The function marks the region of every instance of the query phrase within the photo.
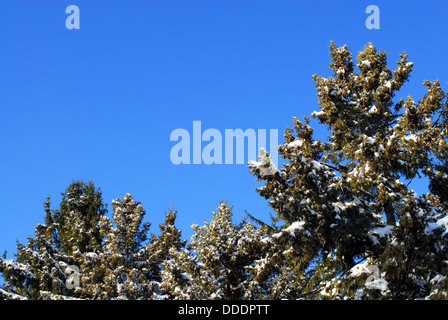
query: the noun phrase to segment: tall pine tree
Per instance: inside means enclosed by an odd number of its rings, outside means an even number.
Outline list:
[[[265,184],[258,191],[276,212],[278,219],[284,222],[284,230],[275,234],[276,238],[287,237],[277,254],[271,253],[266,259],[271,259],[291,248],[295,256],[293,289],[290,296],[336,298],[389,298],[408,299],[444,296],[441,287],[446,289],[447,231],[447,192],[448,119],[447,96],[437,81],[424,81],[427,92],[417,103],[410,97],[396,99],[395,95],[409,78],[413,66],[405,53],[401,53],[394,70],[388,69],[385,51],[378,51],[371,43],[358,53],[356,64],[346,44],[339,48],[332,42],[329,49],[331,61],[329,65],[333,73],[328,77],[314,76],[320,110],[311,113],[319,122],[327,127],[329,134],[326,142],[313,138],[313,131],[306,116],[303,122],[294,117],[294,126],[285,130],[285,141],[279,148],[279,153],[286,163],[275,175],[263,175],[259,162],[250,163],[251,172]],[[428,193],[418,195],[407,186],[415,178],[421,178],[421,183],[428,181]],[[271,281],[279,278],[274,271]]]
[[[170,293],[162,289],[163,285],[162,280],[162,268],[164,262],[173,259],[171,252],[178,252],[185,248],[187,242],[181,238],[181,231],[175,226],[175,222],[178,212],[171,208],[166,212],[164,223],[159,225],[160,233],[157,237],[154,233],[151,236],[151,242],[149,245],[149,256],[148,261],[151,272],[151,279],[155,285],[154,299],[162,299],[170,297]]]
[[[71,184],[62,195],[62,200],[58,209],[54,210],[50,209],[50,198],[45,203],[45,224],[40,224],[36,227],[34,237],[29,237],[27,245],[17,243],[16,259],[0,258],[0,270],[5,280],[3,292],[29,299],[53,299],[74,298],[86,295],[77,285],[72,286],[66,284],[73,280],[73,276],[80,278],[79,270],[83,262],[83,254],[101,249],[101,237],[98,223],[100,218],[107,212],[102,200],[101,191],[95,188],[92,182],[87,183],[78,181]]]
[[[101,232],[104,236],[104,244],[100,255],[101,265],[104,270],[104,289],[109,299],[120,299],[127,300],[146,299],[152,296],[153,290],[153,284],[150,277],[150,272],[148,260],[149,255],[148,238],[148,231],[151,225],[147,222],[142,222],[146,213],[143,208],[141,203],[135,201],[130,194],[126,194],[122,200],[118,199],[112,201],[113,212],[111,221],[107,216],[103,216],[100,225]]]
[[[174,259],[164,261],[163,278],[163,288],[176,299],[221,299],[225,300],[248,299],[254,298],[257,294],[250,288],[250,268],[254,265],[260,251],[259,247],[260,241],[265,234],[263,228],[257,228],[251,223],[244,219],[238,224],[233,221],[232,207],[222,200],[218,206],[217,211],[212,212],[211,222],[205,222],[205,226],[192,225],[195,234],[190,238],[189,249],[173,250],[169,251]]]

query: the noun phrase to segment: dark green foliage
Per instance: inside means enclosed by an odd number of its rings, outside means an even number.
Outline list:
[[[17,244],[16,260],[1,259],[1,269],[5,282],[4,286],[8,292],[30,299],[45,299],[60,296],[67,297],[76,297],[80,295],[79,291],[67,289],[66,282],[72,274],[66,267],[80,264],[79,255],[89,250],[98,250],[101,245],[101,238],[98,227],[98,220],[107,212],[102,201],[101,192],[94,187],[93,182],[86,183],[78,181],[71,184],[62,195],[62,200],[58,210],[50,210],[50,199],[48,198],[44,205],[45,213],[45,224],[40,224],[36,227],[34,237],[28,239],[28,245]]]
[[[402,52],[394,70],[388,69],[385,51],[378,51],[371,43],[358,53],[356,65],[347,46],[338,47],[332,42],[329,49],[331,60],[330,67],[333,72],[328,78],[314,75],[320,111],[311,114],[330,131],[326,142],[315,139],[307,117],[303,123],[294,117],[294,126],[285,130],[285,142],[279,148],[279,153],[286,162],[276,175],[263,175],[258,166],[251,165],[252,173],[265,184],[258,191],[275,211],[279,220],[285,223],[284,231],[277,233],[272,241],[278,246],[278,238],[289,237],[267,258],[271,259],[290,249],[295,254],[292,273],[289,282],[292,287],[288,297],[355,298],[384,298],[405,299],[432,298],[437,291],[437,297],[446,297],[446,292],[435,288],[445,282],[448,255],[446,237],[447,223],[446,170],[448,150],[447,113],[447,96],[437,80],[424,82],[428,92],[417,103],[410,97],[396,101],[394,96],[409,78],[413,64],[407,61],[407,55]],[[419,196],[407,187],[414,177],[426,177],[430,193]],[[276,282],[280,277],[278,269],[269,281]],[[365,279],[375,270],[374,278]],[[283,264],[278,258],[272,264]]]

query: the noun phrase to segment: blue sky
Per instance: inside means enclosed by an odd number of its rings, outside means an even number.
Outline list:
[[[182,128],[192,132],[193,120],[201,121],[203,130],[214,127],[224,133],[225,129],[278,129],[281,139],[284,128],[292,124],[292,116],[302,117],[318,109],[311,74],[328,75],[328,46],[331,39],[338,45],[347,44],[354,54],[370,41],[379,49],[387,51],[391,69],[401,51],[406,51],[415,67],[410,81],[402,90],[400,96],[410,95],[416,100],[424,94],[423,80],[439,79],[446,88],[448,80],[447,1],[354,1],[192,0],[104,1],[58,0],[32,1],[2,0],[0,4],[0,31],[2,43],[0,53],[0,134],[2,150],[0,160],[0,249],[14,253],[16,240],[24,243],[44,217],[43,204],[47,196],[52,196],[54,207],[58,205],[60,194],[74,179],[92,180],[102,191],[106,203],[129,192],[145,207],[152,232],[156,232],[166,210],[171,206],[180,211],[177,222],[186,239],[191,235],[190,225],[208,220],[219,200],[225,199],[234,205],[234,215],[238,221],[246,211],[266,221],[270,211],[265,200],[254,191],[258,184],[245,165],[173,165],[170,160],[170,151],[175,143],[169,140],[173,129]],[[380,30],[370,30],[365,27],[366,7],[372,3],[380,8]],[[67,30],[65,8],[72,3],[80,8],[80,30]],[[326,132],[316,125],[316,136],[323,136]]]

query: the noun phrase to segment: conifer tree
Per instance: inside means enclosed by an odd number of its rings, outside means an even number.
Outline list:
[[[76,250],[82,253],[93,252],[101,247],[102,241],[99,229],[99,221],[107,212],[106,206],[103,203],[101,190],[95,188],[93,182],[74,181],[66,190],[62,195],[62,199],[59,209],[53,211],[51,220],[58,225],[54,237],[61,249],[67,252]]]
[[[177,250],[172,247],[169,251],[170,259],[164,260],[162,264],[160,289],[163,294],[159,297],[160,299],[175,300],[202,300],[209,299],[210,296],[203,286],[201,281],[199,279],[201,275],[200,264],[197,262],[190,249],[184,247]]]
[[[17,252],[15,260],[11,259],[1,258],[1,271],[5,280],[4,290],[10,293],[15,294],[27,299],[41,299],[42,292],[62,295],[70,295],[65,286],[65,282],[67,275],[61,264],[72,261],[69,257],[65,255],[47,240],[45,236],[47,229],[46,225],[38,224],[35,230],[35,234],[33,238],[29,237],[27,246],[17,243]]]
[[[62,299],[79,297],[85,295],[78,286],[71,287],[66,285],[75,269],[76,272],[83,263],[83,254],[88,250],[100,250],[101,240],[98,227],[99,218],[107,212],[102,202],[101,192],[94,187],[93,182],[86,183],[79,181],[71,184],[62,195],[62,199],[59,209],[53,211],[50,207],[50,198],[45,203],[45,224],[38,224],[33,238],[29,238],[26,246],[18,242],[17,247],[16,259],[9,260],[4,257],[0,261],[0,270],[5,280],[4,291],[28,299]]]
[[[169,293],[161,290],[162,280],[162,266],[165,261],[173,259],[173,257],[170,252],[178,252],[186,247],[186,241],[181,239],[181,231],[175,226],[175,222],[177,215],[177,211],[171,208],[165,214],[165,219],[164,223],[159,225],[160,233],[158,236],[151,234],[151,241],[149,245],[149,256],[148,260],[149,268],[151,271],[151,279],[157,286],[154,298],[166,297]]]
[[[437,80],[424,82],[427,92],[417,103],[410,97],[396,99],[395,95],[409,78],[413,65],[402,52],[394,70],[388,69],[385,51],[378,51],[371,43],[358,52],[356,64],[346,45],[338,47],[332,42],[329,48],[331,61],[329,65],[333,73],[329,77],[313,76],[317,92],[319,109],[311,114],[330,131],[326,142],[314,138],[309,118],[305,117],[303,123],[294,117],[294,127],[285,129],[284,142],[279,148],[279,153],[285,161],[284,166],[273,175],[264,175],[259,162],[250,162],[251,172],[265,184],[258,191],[275,211],[278,219],[284,222],[284,229],[268,240],[277,243],[279,238],[287,238],[277,252],[266,256],[264,265],[273,265],[272,259],[291,249],[295,258],[291,297],[356,298],[370,299],[385,298],[409,299],[445,296],[442,288],[446,288],[447,237],[447,192],[448,119],[447,96]],[[428,193],[418,195],[407,185],[415,178],[423,178],[421,182],[428,181]],[[279,273],[273,272],[270,282],[277,283]]]
[[[258,229],[244,219],[239,225],[233,222],[232,208],[224,201],[219,204],[216,212],[212,212],[211,222],[205,222],[205,226],[192,225],[195,234],[190,238],[189,249],[174,250],[170,251],[173,256],[172,260],[165,261],[163,277],[165,289],[178,299],[245,299],[255,298],[249,287],[249,269],[257,258],[258,246],[263,235],[262,228]]]
[[[303,267],[306,257],[301,255],[301,248],[298,242],[291,239],[295,232],[297,224],[293,224],[292,227],[284,229],[275,225],[265,228],[266,235],[258,244],[258,257],[252,266],[248,268],[250,273],[249,282],[249,288],[254,298],[259,299],[271,299],[269,300],[311,298],[310,293],[305,297],[300,289],[304,287],[309,280],[312,273],[309,272]]]
[[[149,222],[143,222],[143,219],[146,214],[141,203],[135,201],[130,194],[126,194],[122,200],[118,199],[112,201],[113,212],[111,221],[107,216],[103,216],[100,223],[101,232],[104,236],[104,244],[99,258],[104,269],[104,289],[109,299],[122,299],[127,300],[146,299],[152,295],[153,291],[153,284],[150,278],[150,273],[148,261],[149,253],[147,239],[150,226]]]

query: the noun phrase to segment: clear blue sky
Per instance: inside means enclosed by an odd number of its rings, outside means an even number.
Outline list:
[[[191,236],[191,223],[202,224],[222,198],[234,205],[234,215],[238,221],[246,210],[255,216],[267,220],[269,209],[266,201],[254,191],[258,184],[245,165],[173,165],[170,160],[170,132],[178,127],[192,131],[192,121],[200,120],[204,129],[215,128],[224,133],[224,129],[278,129],[280,137],[294,116],[301,118],[317,109],[317,100],[311,77],[313,73],[328,75],[328,46],[331,39],[338,45],[347,44],[354,54],[370,41],[379,49],[387,51],[392,69],[400,51],[406,50],[415,66],[410,82],[403,89],[401,95],[419,99],[424,91],[422,81],[438,79],[448,87],[447,1],[357,1],[174,0],[121,1],[1,0],[0,5],[0,132],[1,146],[0,169],[0,249],[14,253],[16,239],[24,243],[44,217],[43,204],[47,196],[53,196],[53,206],[57,206],[62,191],[75,179],[91,180],[102,189],[106,203],[129,192],[145,207],[152,232],[156,232],[166,210],[171,206],[179,210],[178,223],[185,238]],[[375,3],[380,9],[380,30],[369,30],[365,27],[366,7]],[[67,30],[65,8],[73,3],[80,8],[80,30]],[[318,136],[325,133],[316,126]]]

